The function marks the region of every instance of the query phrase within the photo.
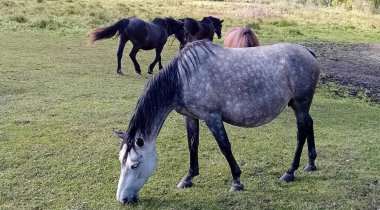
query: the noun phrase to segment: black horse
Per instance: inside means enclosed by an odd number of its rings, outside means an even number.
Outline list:
[[[155,18],[152,22],[147,22],[135,17],[131,17],[126,19],[122,19],[108,27],[98,28],[93,31],[90,36],[90,42],[92,43],[97,40],[110,38],[116,35],[120,36],[118,52],[117,53],[117,73],[122,76],[121,61],[125,45],[128,40],[132,41],[133,47],[129,55],[135,66],[135,71],[139,74],[141,74],[141,70],[136,58],[136,54],[140,49],[147,50],[156,49],[156,55],[154,61],[150,64],[148,72],[149,74],[153,73],[154,66],[159,62],[159,69],[162,69],[161,58],[161,53],[168,37],[174,34],[180,42],[182,46],[185,42],[184,37],[184,23],[178,21],[172,18]]]
[[[185,44],[198,40],[207,39],[211,41],[213,41],[214,33],[216,33],[219,39],[221,38],[221,34],[222,24],[223,20],[210,16],[209,17],[205,17],[200,21],[198,21],[192,18],[186,18],[180,19],[178,20],[184,23],[185,32],[187,34],[184,35],[186,43]],[[181,44],[181,48],[185,47],[183,46],[185,45]]]

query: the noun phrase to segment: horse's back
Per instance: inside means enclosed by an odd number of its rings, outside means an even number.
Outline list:
[[[195,19],[191,18],[184,18],[184,27],[190,35],[194,36],[195,35],[199,32],[200,29],[198,23]]]
[[[257,37],[255,33],[248,27],[236,27],[232,28],[226,33],[223,46],[233,48],[254,47],[259,46],[259,42]]]
[[[167,35],[163,27],[161,23],[158,23],[155,19],[156,22],[146,22],[140,19],[135,17],[130,17],[132,18],[128,18],[129,22],[127,28],[126,28],[128,36],[128,38],[133,44],[137,44],[138,45],[144,50],[150,50],[157,47],[157,45],[162,44],[160,43],[165,43],[167,38]]]
[[[267,79],[277,80],[286,79],[294,89],[294,94],[301,92],[302,94],[312,89],[313,91],[317,82],[320,71],[319,66],[314,54],[305,47],[297,44],[285,43],[277,44],[265,46],[260,46],[253,48],[223,48],[224,59],[230,63],[239,62],[241,67],[234,71],[249,71],[253,75]],[[224,70],[230,74],[234,74],[232,70]],[[273,77],[277,75],[283,75],[279,78]]]
[[[315,59],[307,49],[299,45],[287,44],[282,44],[252,48],[224,48],[220,46],[207,43],[207,47],[215,54],[201,60],[199,66],[194,71],[193,75],[189,80],[184,91],[184,101],[189,104],[189,107],[207,107],[208,111],[220,112],[225,121],[233,125],[251,127],[262,125],[270,121],[280,114],[287,105],[290,100],[296,97],[307,96],[312,98],[319,73],[319,69]],[[193,109],[194,115],[201,116],[207,111],[197,110]],[[201,50],[196,50],[202,53]]]
[[[148,34],[148,32],[147,23],[141,19],[135,17],[131,17],[126,20],[128,20],[128,24],[126,28],[127,35],[129,40],[131,40],[132,43],[139,43],[143,42],[146,38]]]

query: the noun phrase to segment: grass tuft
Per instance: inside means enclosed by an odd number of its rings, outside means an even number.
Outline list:
[[[2,1],[1,4],[3,7],[9,7],[7,8],[14,7],[16,6],[16,3],[13,1],[9,0],[4,0],[6,1]]]
[[[25,16],[19,15],[15,15],[17,16],[13,16],[9,18],[10,21],[14,21],[18,23],[24,23],[28,22],[28,20]]]
[[[285,27],[294,26],[298,26],[298,24],[296,22],[292,21],[285,20],[283,19],[284,20],[275,21],[270,23],[270,24],[280,27]]]
[[[261,29],[260,24],[259,22],[250,22],[252,23],[248,23],[247,26],[255,30],[260,30]]]

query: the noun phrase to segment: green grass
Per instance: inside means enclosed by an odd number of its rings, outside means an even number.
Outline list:
[[[208,12],[226,19],[224,32],[231,26],[251,23],[263,44],[284,41],[326,41],[364,43],[378,42],[379,32],[379,16],[358,11],[344,12],[338,9],[314,8],[310,9],[300,8],[295,12],[278,3],[258,4],[263,5],[261,17],[254,18],[246,7],[241,10],[230,9],[237,2],[217,2],[164,0],[143,2],[139,0],[128,1],[114,0],[108,2],[89,0],[77,1],[67,0],[54,1],[46,0],[24,1],[5,0],[0,2],[0,129],[0,209],[269,209],[380,209],[380,106],[366,103],[366,98],[336,97],[331,94],[331,86],[321,85],[318,89],[311,111],[315,124],[316,143],[318,152],[317,165],[319,170],[311,174],[303,173],[301,169],[296,173],[296,181],[288,185],[277,180],[289,165],[294,152],[296,135],[295,121],[292,111],[288,109],[274,121],[261,127],[250,130],[226,125],[236,158],[243,172],[242,178],[247,190],[237,193],[228,193],[231,181],[228,165],[212,136],[202,122],[201,127],[200,156],[200,176],[194,179],[195,185],[192,189],[180,190],[175,187],[188,170],[188,156],[184,122],[180,115],[173,112],[166,121],[157,141],[159,165],[155,173],[142,190],[139,204],[123,206],[114,199],[120,169],[117,158],[120,143],[111,131],[115,128],[126,129],[137,100],[149,77],[135,74],[128,53],[132,46],[128,43],[122,64],[125,76],[116,76],[116,49],[119,42],[115,39],[103,41],[95,46],[87,46],[87,32],[94,27],[109,23],[121,17],[136,15],[147,19],[156,16],[188,16],[201,17]],[[155,53],[142,51],[137,55],[144,74]],[[164,63],[174,56],[179,45],[175,42],[171,47],[168,43],[163,52]],[[307,163],[306,149],[302,158],[302,167]],[[288,7],[297,9],[298,5],[292,4]],[[268,10],[279,16],[270,16]]]
[[[202,123],[201,130],[200,157],[201,175],[195,179],[195,188],[180,191],[175,187],[187,170],[188,160],[184,123],[180,114],[172,113],[168,118],[158,139],[159,168],[142,190],[140,203],[130,206],[122,206],[114,199],[119,172],[119,164],[117,158],[119,143],[112,133],[113,128],[126,129],[137,99],[148,79],[135,74],[130,59],[122,60],[126,76],[120,77],[115,74],[115,58],[116,40],[105,41],[93,47],[86,46],[86,36],[46,34],[41,32],[29,33],[3,32],[0,36],[0,56],[3,60],[0,64],[0,115],[0,209],[122,209],[126,208],[203,209],[285,208],[289,209],[378,208],[380,204],[380,188],[378,183],[380,171],[380,145],[379,141],[380,111],[379,105],[370,105],[361,100],[350,98],[331,98],[324,88],[319,88],[311,111],[315,121],[315,134],[319,155],[317,161],[319,170],[311,175],[298,171],[296,182],[289,184],[279,183],[278,178],[286,169],[290,163],[295,145],[295,125],[293,113],[289,108],[277,119],[269,124],[255,129],[249,129],[227,126],[235,156],[243,171],[242,180],[247,189],[240,193],[228,193],[230,174],[227,164],[210,133]],[[138,57],[144,70],[153,58],[153,52],[142,52]],[[177,48],[175,44],[165,48],[163,57],[165,62],[174,55]],[[303,153],[302,166],[306,163],[306,153]]]
[[[94,28],[110,24],[124,17],[136,16],[148,20],[158,17],[172,16],[176,18],[191,17],[199,19],[205,16],[212,15],[225,19],[223,30],[225,32],[230,28],[235,26],[252,25],[262,43],[285,41],[332,41],[358,43],[378,43],[380,35],[380,14],[373,14],[364,7],[349,11],[339,7],[335,8],[328,8],[313,6],[307,7],[295,0],[267,1],[254,0],[250,3],[233,1],[208,1],[150,0],[146,1],[136,0],[111,0],[107,1],[85,0],[80,1],[64,0],[29,0],[25,1],[5,0],[0,3],[0,29],[15,31],[46,31],[50,33],[67,34],[80,34],[85,33]]]

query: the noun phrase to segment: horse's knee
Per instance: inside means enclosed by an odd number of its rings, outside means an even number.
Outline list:
[[[309,131],[313,126],[313,120],[310,115],[306,113],[307,114],[302,114],[297,116],[297,126],[302,129],[305,130]]]

